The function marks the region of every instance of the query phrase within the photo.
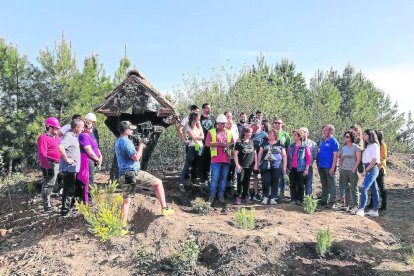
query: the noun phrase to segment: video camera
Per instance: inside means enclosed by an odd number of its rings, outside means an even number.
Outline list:
[[[166,129],[164,128],[165,127],[152,125],[151,121],[147,121],[136,125],[137,127],[133,132],[131,136],[132,140],[135,145],[139,145],[139,141],[143,140],[145,144],[148,144],[151,140],[155,138],[155,134],[159,134],[159,135]]]

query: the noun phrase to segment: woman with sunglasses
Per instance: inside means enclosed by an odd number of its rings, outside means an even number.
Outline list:
[[[345,206],[347,211],[356,212],[358,208],[358,192],[357,188],[358,180],[359,179],[357,170],[361,159],[361,151],[359,146],[355,142],[355,137],[353,133],[349,131],[344,133],[344,139],[346,144],[341,148],[340,153],[340,159],[339,163],[340,173],[340,181],[344,186],[345,202]]]
[[[381,162],[380,153],[380,148],[378,140],[375,131],[371,129],[364,130],[363,140],[364,138],[365,149],[362,155],[362,161],[364,165],[365,171],[361,174],[364,178],[361,189],[361,194],[360,207],[356,213],[356,215],[361,216],[365,216],[364,209],[366,207],[367,199],[367,193],[368,189],[371,189],[371,194],[373,198],[373,209],[369,210],[367,213],[368,216],[377,217],[379,216],[378,212],[379,198],[378,189],[376,179],[379,173],[379,169],[378,166]]]
[[[293,143],[289,146],[288,151],[288,159],[289,175],[291,194],[291,203],[297,205],[301,205],[303,204],[305,184],[306,184],[306,177],[309,172],[309,168],[311,164],[312,160],[310,149],[303,140],[304,136],[303,132],[300,130],[293,130],[292,135]]]
[[[270,129],[268,135],[268,139],[263,142],[260,146],[257,159],[260,160],[260,171],[262,176],[263,194],[262,204],[277,204],[278,190],[279,183],[280,179],[286,171],[287,164],[285,147],[280,142],[277,138],[279,134],[276,129]],[[257,162],[255,165],[255,170],[259,170],[259,165]]]

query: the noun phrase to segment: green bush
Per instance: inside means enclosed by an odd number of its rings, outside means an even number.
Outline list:
[[[333,236],[329,228],[326,230],[322,230],[318,231],[317,235],[316,250],[319,255],[323,256],[330,250],[332,243]]]
[[[250,209],[250,211],[247,215],[246,209],[244,207],[235,212],[236,228],[252,230],[255,228],[255,221],[254,212],[254,208]]]
[[[318,199],[314,199],[313,200],[312,195],[306,195],[304,198],[304,211],[309,214],[313,214],[316,210],[317,204],[319,200]]]
[[[204,201],[202,198],[197,198],[192,201],[191,200],[192,210],[193,212],[201,214],[206,215],[210,214],[213,209],[212,207],[211,209],[211,203],[209,202]]]
[[[409,265],[414,265],[414,247],[413,245],[409,247],[408,247],[406,255],[406,263]]]
[[[123,202],[123,199],[121,195],[114,195],[110,188],[108,188],[101,192],[97,186],[98,185],[90,185],[90,191],[94,201],[93,206],[81,202],[76,204],[77,210],[83,215],[85,219],[90,225],[89,231],[101,239],[101,241],[107,241],[114,237],[125,235],[127,232],[123,227],[123,220],[121,214],[121,206]]]
[[[181,248],[180,252],[176,253],[171,257],[171,261],[172,269],[178,273],[181,274],[192,271],[195,268],[200,252],[199,246],[197,244],[194,237],[190,237],[190,238],[184,241]]]

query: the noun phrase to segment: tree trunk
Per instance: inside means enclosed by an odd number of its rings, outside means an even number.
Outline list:
[[[11,177],[12,175],[13,164],[13,160],[11,157],[9,161],[8,176]]]

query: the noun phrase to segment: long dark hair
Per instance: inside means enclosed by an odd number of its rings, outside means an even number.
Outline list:
[[[379,144],[381,145],[385,143],[383,133],[381,130],[375,130],[378,140]]]
[[[368,143],[364,140],[365,148],[369,145],[367,144],[372,144],[375,143],[379,144],[377,136],[374,130],[372,129],[367,129],[363,132],[368,135]]]
[[[199,116],[197,113],[192,113],[190,114],[189,115],[189,120],[188,122],[190,129],[192,124],[196,119],[198,115]]]
[[[252,128],[248,127],[244,127],[240,137],[241,141],[244,142],[246,138],[246,134],[247,132],[251,132],[253,131]]]
[[[355,143],[355,136],[352,132],[348,131],[346,131],[343,136],[345,137],[348,133],[349,134],[351,142],[354,143]]]

